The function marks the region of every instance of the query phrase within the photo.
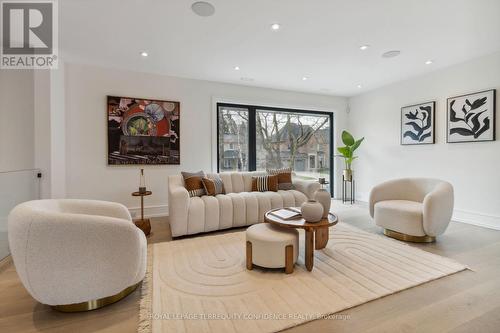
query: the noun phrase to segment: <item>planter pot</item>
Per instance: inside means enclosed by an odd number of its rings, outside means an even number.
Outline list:
[[[318,222],[322,219],[323,213],[323,205],[318,202],[314,200],[309,200],[307,201],[301,205],[301,211],[302,217],[307,221],[305,222],[313,223]]]
[[[352,181],[352,176],[353,174],[352,169],[344,169],[343,172],[344,181]]]
[[[331,204],[331,196],[329,192],[325,189],[320,189],[316,191],[315,196],[315,200],[321,204],[323,208],[323,213],[322,217],[325,218],[328,216]]]

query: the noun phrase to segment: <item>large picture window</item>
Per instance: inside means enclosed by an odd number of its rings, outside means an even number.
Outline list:
[[[330,182],[330,193],[333,186],[332,182],[333,176],[333,113],[279,108],[217,103],[218,161],[218,171],[265,171],[266,169],[291,167],[298,178],[316,180],[321,176]]]

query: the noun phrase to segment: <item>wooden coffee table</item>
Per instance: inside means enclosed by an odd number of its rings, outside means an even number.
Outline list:
[[[317,250],[325,248],[329,239],[328,228],[338,223],[338,218],[335,214],[329,213],[329,216],[316,223],[308,223],[300,216],[295,219],[284,220],[270,213],[282,209],[283,208],[273,209],[265,213],[265,221],[272,224],[282,227],[305,229],[305,264],[308,271],[312,270],[314,263],[314,250]],[[298,211],[300,211],[300,207],[288,207]]]

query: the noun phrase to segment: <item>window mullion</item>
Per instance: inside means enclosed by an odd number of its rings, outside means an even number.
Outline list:
[[[249,107],[249,125],[248,136],[249,134],[248,143],[248,151],[249,155],[248,160],[248,165],[249,171],[256,171],[256,107]]]

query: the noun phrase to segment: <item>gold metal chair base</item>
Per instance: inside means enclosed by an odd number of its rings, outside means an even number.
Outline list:
[[[436,238],[432,236],[414,236],[401,233],[387,229],[384,229],[384,235],[399,240],[408,242],[423,243],[428,243],[435,242]]]
[[[142,281],[138,283],[129,287],[114,295],[95,300],[91,300],[86,302],[70,304],[52,306],[52,308],[58,311],[63,312],[79,312],[95,310],[114,303],[124,298],[136,290],[136,288],[140,285]]]

